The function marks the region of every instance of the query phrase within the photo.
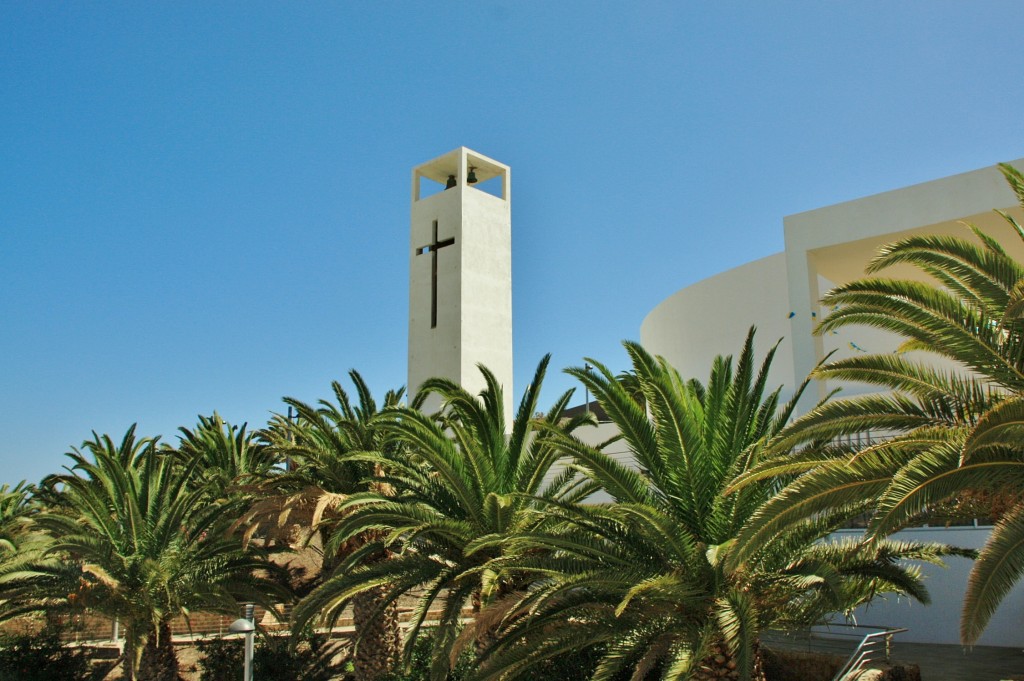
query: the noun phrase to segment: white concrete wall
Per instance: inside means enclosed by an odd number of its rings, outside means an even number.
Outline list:
[[[459,294],[461,299],[460,374],[464,387],[477,394],[485,386],[477,365],[482,364],[492,371],[503,386],[506,418],[509,425],[514,414],[513,407],[514,388],[513,384],[511,254],[511,218],[509,202],[471,187],[462,187],[462,207]]]
[[[460,246],[459,228],[462,217],[458,194],[450,190],[432,195],[413,204],[412,211],[410,245],[410,283],[408,362],[408,389],[410,396],[414,395],[425,379],[435,376],[443,376],[457,380],[461,379],[461,363],[460,340],[461,330],[459,269],[460,258],[457,250]],[[437,307],[437,327],[431,329],[432,267],[433,253],[416,254],[417,249],[432,243],[434,220],[438,221],[438,240],[456,237],[456,244],[438,250]]]
[[[750,325],[757,325],[755,344],[756,356],[760,359],[778,340],[783,339],[774,359],[769,384],[773,389],[779,385],[785,385],[789,395],[795,387],[792,347],[786,336],[790,333],[789,315],[793,310],[789,304],[784,254],[780,253],[735,268],[683,288],[662,302],[644,318],[640,331],[641,344],[649,351],[664,357],[686,378],[695,378],[706,383],[714,357],[718,355],[739,355]]]
[[[960,614],[968,576],[974,561],[965,558],[953,557],[947,559],[945,568],[929,565],[924,566],[925,583],[932,600],[930,605],[925,606],[906,598],[876,598],[870,605],[855,612],[855,620],[860,624],[905,627],[910,631],[899,636],[900,641],[959,644]],[[979,641],[978,645],[1024,647],[1024,584],[1019,583],[1002,602]],[[955,527],[951,528],[917,528],[905,530],[893,535],[893,539],[924,542],[939,542],[961,547],[981,549],[991,533],[990,527]],[[859,535],[859,531],[849,530],[832,535],[837,538]]]
[[[846,327],[824,334],[820,337],[823,356],[829,356],[831,361],[842,360],[864,354],[884,354],[896,352],[905,340],[902,336],[891,332],[861,325]],[[849,397],[867,393],[878,392],[878,386],[847,381],[829,380],[821,383],[822,391],[827,394],[839,389],[838,398]],[[914,351],[904,355],[907,360],[925,363],[944,371],[961,371],[962,367],[933,353]],[[824,292],[834,287],[835,283],[823,277],[818,276],[819,290]],[[823,306],[818,306],[815,317],[815,324],[829,314],[831,310]],[[817,391],[811,391],[817,397]]]
[[[819,275],[839,284],[864,275],[863,269],[879,246],[914,233],[965,233],[960,221],[970,221],[1001,236],[1007,235],[999,217],[993,214],[992,208],[1014,208],[1017,201],[997,168],[992,166],[973,171],[785,217],[784,222],[789,299],[796,308],[813,309],[825,291],[821,289]],[[823,339],[811,334],[816,321],[808,315],[797,314],[791,321],[795,374],[803,377],[820,361],[825,352]],[[808,391],[802,405],[803,410],[809,409],[820,396],[827,393],[828,386],[820,385],[818,391]],[[1024,159],[1013,163],[1024,168]],[[910,272],[902,269],[901,277]]]

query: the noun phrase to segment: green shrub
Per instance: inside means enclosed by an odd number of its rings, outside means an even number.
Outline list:
[[[197,642],[197,649],[201,655],[197,663],[201,681],[226,681],[230,679],[235,680],[240,676],[239,671],[243,663],[244,650],[242,641],[237,639],[210,639]]]
[[[558,679],[562,681],[590,681],[605,650],[604,646],[595,646],[571,652],[543,662],[536,669],[531,672],[537,679]],[[616,678],[629,679],[630,674],[621,674]]]
[[[337,646],[328,641],[323,635],[303,636],[294,652],[289,647],[290,640],[286,637],[265,636],[257,639],[253,659],[253,676],[261,681],[328,681],[341,671],[330,663],[337,652]],[[213,639],[197,643],[197,648],[202,655],[198,662],[200,681],[236,681],[240,678],[244,657],[244,645],[241,639]]]
[[[58,631],[45,631],[38,634],[0,635],[0,681],[52,681],[56,679],[71,681],[89,681],[95,677],[91,669],[86,653],[80,649],[73,649],[62,644]]]
[[[586,649],[566,654],[543,662],[526,672],[520,678],[566,681],[587,681],[591,679],[604,650],[602,646],[593,646]],[[425,632],[415,642],[409,671],[397,671],[384,677],[379,681],[430,681],[430,663],[434,645],[433,637]],[[475,660],[471,650],[465,650],[448,676],[446,681],[462,681],[467,678],[474,665]],[[630,674],[621,675],[622,681],[628,681]]]
[[[415,641],[409,671],[400,670],[384,676],[379,681],[429,681],[430,677],[431,656],[435,647],[434,638],[429,632],[424,631]],[[468,649],[459,658],[447,677],[447,681],[463,681],[468,675],[473,666],[474,658],[472,653]]]

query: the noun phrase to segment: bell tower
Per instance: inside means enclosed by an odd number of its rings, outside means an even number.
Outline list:
[[[477,365],[484,364],[496,377],[503,389],[505,417],[509,424],[513,416],[512,349],[510,167],[463,147],[414,168],[412,178],[408,360],[408,391],[413,396],[426,378],[439,375],[457,382],[476,395],[486,386]],[[429,412],[440,405],[429,401],[425,407]]]

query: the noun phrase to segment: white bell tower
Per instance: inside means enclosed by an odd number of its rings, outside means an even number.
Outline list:
[[[503,386],[506,423],[513,419],[512,348],[510,167],[461,147],[413,169],[411,220],[408,372],[408,395],[413,396],[426,378],[442,375],[459,383],[472,394],[477,394],[486,386],[476,364],[484,364]],[[424,179],[439,184],[438,191],[428,196]],[[425,407],[429,412],[440,405],[429,401]]]

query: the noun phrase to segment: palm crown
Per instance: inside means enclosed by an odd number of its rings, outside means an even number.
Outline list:
[[[120,620],[125,632],[127,677],[136,672],[144,640],[152,654],[159,647],[169,648],[169,620],[201,610],[236,614],[240,600],[270,605],[270,594],[281,596],[282,590],[271,581],[272,568],[254,552],[244,553],[226,531],[232,509],[211,500],[206,488],[194,484],[195,465],[180,465],[171,449],[161,449],[156,439],[135,439],[133,425],[119,444],[98,435],[68,455],[74,462],[66,474],[51,476],[44,481],[50,506],[35,517],[35,525],[50,538],[47,557],[27,565],[0,583],[4,616],[43,610],[92,611]]]
[[[374,492],[353,496],[346,505],[350,511],[336,533],[336,542],[373,529],[382,533],[374,551],[388,545],[398,552],[389,560],[367,564],[364,552],[351,556],[330,579],[301,602],[295,614],[300,625],[313,620],[333,621],[350,600],[369,589],[384,588],[392,602],[411,590],[419,591],[406,649],[408,654],[429,611],[438,607],[438,639],[433,665],[434,678],[444,678],[449,664],[447,653],[459,632],[463,607],[473,602],[478,608],[511,590],[515,575],[487,570],[486,563],[502,551],[502,539],[542,521],[529,495],[574,500],[588,491],[573,486],[573,472],[552,473],[560,454],[552,448],[550,432],[537,429],[541,422],[554,429],[572,429],[587,419],[582,416],[562,424],[562,414],[570,394],[563,395],[543,418],[533,419],[549,357],[544,358],[524,395],[510,430],[506,427],[501,387],[489,371],[481,367],[487,386],[477,397],[447,379],[431,379],[421,387],[420,398],[436,392],[445,405],[436,417],[412,409],[398,408],[385,411],[381,421],[404,445],[401,456],[378,458],[388,472],[386,480],[394,489],[393,496]]]
[[[506,632],[482,667],[480,678],[526,678],[543,660],[596,645],[604,652],[593,679],[703,678],[703,673],[757,678],[757,636],[765,627],[813,623],[834,611],[852,608],[879,591],[899,591],[927,599],[914,570],[896,565],[900,557],[934,560],[941,548],[892,543],[871,548],[854,542],[816,543],[843,519],[834,516],[803,524],[741,561],[734,560],[736,535],[776,487],[774,483],[750,484],[734,494],[723,494],[731,481],[758,461],[763,444],[785,424],[803,387],[787,403],[781,401],[781,390],[766,390],[773,349],[758,368],[754,359],[752,330],[735,365],[730,358],[716,358],[708,382],[684,381],[675,370],[634,343],[626,343],[635,378],[625,385],[600,363],[588,359],[598,373],[573,368],[570,372],[586,384],[620,431],[623,443],[636,464],[632,467],[574,437],[557,437],[558,448],[575,458],[577,466],[612,497],[613,503],[588,507],[546,501],[546,515],[559,521],[512,539],[508,556],[495,565],[537,578],[505,619]]]
[[[354,403],[340,383],[332,382],[333,400],[320,400],[315,406],[289,397],[284,401],[297,412],[297,422],[277,416],[262,434],[269,444],[269,449],[289,462],[289,470],[267,479],[270,496],[258,503],[249,513],[249,520],[271,517],[289,530],[299,528],[300,537],[290,537],[294,543],[308,551],[320,547],[320,571],[303,586],[308,589],[329,577],[342,561],[355,553],[368,563],[386,561],[390,556],[373,529],[341,536],[337,529],[347,516],[346,503],[354,496],[370,491],[386,493],[381,460],[395,455],[400,443],[380,423],[378,405],[363,377],[355,370],[348,372],[359,400]],[[384,599],[380,589],[368,589],[353,598],[353,618],[356,631],[355,669],[360,679],[372,680],[390,671],[395,665],[400,652],[400,640],[397,605]],[[383,408],[390,409],[399,406],[404,390],[392,390],[385,394]],[[260,527],[260,522],[253,522],[250,530]]]
[[[976,641],[1004,595],[1024,573],[1024,505],[1018,501],[1024,488],[1024,451],[1020,444],[1024,429],[1024,267],[992,236],[967,224],[971,236],[914,236],[883,247],[867,269],[871,275],[897,264],[909,264],[928,276],[929,282],[871,276],[834,289],[822,301],[835,309],[821,323],[818,334],[860,323],[900,334],[906,340],[895,354],[861,355],[823,365],[815,373],[816,377],[858,381],[882,388],[885,392],[832,401],[808,413],[782,432],[770,447],[774,455],[752,477],[799,474],[760,514],[744,535],[753,548],[787,525],[813,514],[878,499],[867,532],[876,539],[908,525],[940,503],[979,491],[994,492],[1012,500],[1011,509],[1000,521],[972,570],[964,603],[960,637],[966,644]],[[1024,208],[1024,177],[1012,167],[1002,166],[1003,173]],[[869,430],[885,435],[859,446],[842,445],[841,441]],[[1012,234],[1024,242],[1024,229],[1012,215],[1000,212]],[[954,367],[940,370],[928,355],[952,361]],[[787,453],[794,447],[803,448],[795,457]]]

